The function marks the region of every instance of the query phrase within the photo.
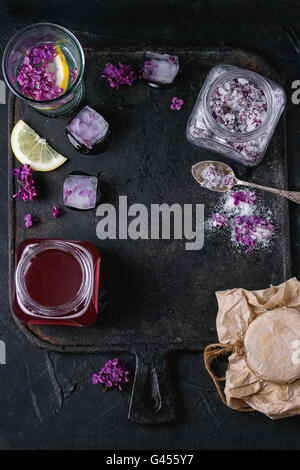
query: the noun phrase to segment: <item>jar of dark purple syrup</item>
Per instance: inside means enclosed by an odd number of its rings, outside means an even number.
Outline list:
[[[248,166],[257,166],[262,160],[274,131],[285,106],[286,98],[284,90],[280,85],[249,70],[229,65],[222,65],[215,67],[210,71],[200,92],[196,103],[187,125],[187,138],[194,144],[204,148],[212,150]]]
[[[13,312],[22,322],[33,324],[55,324],[79,326],[88,326],[96,321],[98,310],[99,276],[100,270],[100,256],[95,246],[88,242],[53,239],[29,239],[22,242],[17,248],[14,281]]]

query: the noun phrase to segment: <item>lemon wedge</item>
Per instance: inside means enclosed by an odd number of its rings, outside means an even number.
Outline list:
[[[65,162],[68,159],[57,152],[47,143],[45,139],[40,137],[35,131],[22,120],[19,120],[14,127],[11,136],[11,143],[12,149],[17,159],[23,164],[29,164],[34,171],[51,171],[57,168]]]
[[[56,85],[61,88],[63,89],[64,94],[66,90],[68,85],[69,79],[69,68],[65,57],[61,49],[57,44],[55,47],[57,54],[54,60],[53,65],[55,69],[56,79]]]

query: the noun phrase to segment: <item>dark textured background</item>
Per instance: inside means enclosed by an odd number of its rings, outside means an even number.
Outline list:
[[[89,377],[109,355],[64,355],[42,351],[30,345],[17,330],[9,312],[7,293],[7,202],[6,198],[7,182],[6,106],[0,105],[1,136],[0,141],[2,160],[0,176],[1,189],[0,262],[3,267],[0,274],[0,301],[2,306],[0,326],[0,338],[7,344],[7,364],[0,367],[0,449],[246,449],[299,449],[298,431],[300,422],[297,417],[274,422],[257,413],[244,415],[227,409],[220,401],[212,383],[204,370],[202,356],[197,354],[178,354],[171,358],[171,371],[177,392],[178,418],[174,423],[158,427],[143,427],[127,421],[129,389],[122,393],[114,392],[104,394],[89,382]],[[71,29],[84,45],[157,44],[217,47],[224,46],[239,47],[258,52],[276,68],[284,80],[288,98],[287,109],[287,125],[289,172],[289,188],[300,190],[299,174],[300,170],[299,150],[300,108],[290,103],[291,81],[300,78],[300,62],[285,33],[285,26],[292,25],[300,38],[300,14],[299,1],[193,1],[144,1],[140,0],[114,1],[46,1],[10,1],[0,3],[0,45],[2,50],[11,35],[25,25],[40,21],[56,22]],[[299,207],[290,204],[293,266],[293,274],[300,275],[299,240],[300,216]],[[127,361],[134,373],[134,357],[121,355]]]

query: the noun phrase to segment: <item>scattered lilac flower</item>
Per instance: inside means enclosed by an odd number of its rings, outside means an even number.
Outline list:
[[[232,191],[231,196],[234,200],[234,205],[236,206],[240,204],[241,202],[245,202],[250,204],[253,205],[256,199],[257,199],[254,193],[254,192],[249,191],[247,194],[243,191],[239,191],[237,192],[233,192]]]
[[[250,253],[255,247],[257,242],[262,239],[266,239],[270,237],[275,226],[268,224],[264,218],[255,215],[253,216],[235,217],[234,219],[235,227],[234,225],[235,235],[235,241],[247,247],[246,253]]]
[[[52,218],[55,219],[59,217],[60,215],[65,213],[65,211],[59,210],[60,209],[56,206],[53,206],[52,213]]]
[[[133,82],[136,78],[134,76],[134,72],[131,66],[123,64],[120,62],[118,62],[119,67],[118,67],[110,63],[107,63],[101,77],[105,78],[110,81],[110,86],[118,90],[120,85],[127,85],[132,86]]]
[[[30,166],[30,165],[26,164],[20,168],[16,168],[12,170],[13,175],[17,177],[17,180],[19,185],[18,192],[12,196],[14,198],[18,198],[24,201],[28,200],[33,201],[36,196],[37,198],[38,193],[35,187],[33,176],[33,171]]]
[[[53,65],[57,52],[53,43],[43,43],[28,50],[26,53],[22,63],[18,68],[17,81],[20,86],[22,94],[36,100],[41,101],[50,100],[58,97],[63,94],[64,90],[56,85],[56,70]]]
[[[182,107],[184,103],[184,100],[182,99],[177,98],[179,97],[173,97],[172,99],[172,103],[170,107],[171,107],[172,110],[181,110]]]
[[[120,390],[122,390],[122,385],[130,381],[129,376],[129,372],[126,368],[125,364],[119,362],[119,358],[114,358],[116,359],[106,361],[104,366],[101,369],[98,374],[92,374],[91,379],[93,384],[101,383],[105,388],[110,388],[116,386]]]
[[[200,181],[197,179],[203,187],[210,188],[222,188],[226,187],[230,188],[234,185],[234,181],[232,175],[225,174],[217,168],[214,164],[210,164],[204,168],[200,175],[201,177]]]
[[[226,228],[230,226],[229,225],[227,218],[223,216],[223,215],[218,212],[214,214],[212,214],[212,218],[215,226],[219,226],[220,227],[225,226]]]
[[[246,195],[245,198],[245,202],[249,203],[253,205],[257,198],[254,192],[249,191]]]
[[[27,229],[31,227],[33,224],[33,223],[37,221],[38,219],[33,218],[31,214],[29,213],[24,215],[25,226]]]
[[[224,213],[218,212],[212,215],[212,226],[220,228],[224,227],[231,229],[232,238],[235,242],[244,246],[248,255],[256,246],[263,243],[271,237],[275,228],[274,225],[268,223],[265,218],[253,213],[253,206],[257,198],[254,192],[245,193],[244,191],[240,191],[236,192],[231,192],[223,206]],[[230,202],[231,198],[234,198],[234,203]]]
[[[231,196],[234,200],[234,205],[236,206],[240,204],[240,202],[245,202],[245,195],[243,191],[239,191],[237,192],[233,192],[231,195]]]

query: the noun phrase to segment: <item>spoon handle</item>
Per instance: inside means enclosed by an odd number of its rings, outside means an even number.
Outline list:
[[[285,190],[277,189],[269,187],[262,186],[254,183],[244,182],[246,181],[237,180],[236,184],[255,188],[273,193],[274,194],[281,196],[290,200],[298,204],[300,204],[300,192],[289,191]]]

